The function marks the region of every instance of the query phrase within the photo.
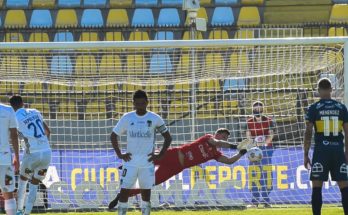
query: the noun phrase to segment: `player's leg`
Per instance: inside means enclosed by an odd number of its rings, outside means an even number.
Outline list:
[[[260,197],[261,197],[260,193],[261,185],[260,181],[261,177],[261,173],[262,167],[259,162],[249,162],[249,167],[251,171],[250,173],[249,173],[251,177],[250,181],[252,198],[251,203],[252,204],[247,206],[248,208],[257,207],[260,202]]]
[[[35,160],[34,157],[29,154],[25,154],[22,160],[19,173],[20,173],[20,176],[18,181],[17,200],[17,214],[20,215],[24,213],[24,209],[26,193],[28,181],[28,179],[32,177],[34,171],[31,166],[34,160]]]
[[[152,188],[155,184],[155,175],[154,171],[155,167],[153,166],[149,167],[143,168],[139,168],[138,176],[139,186],[141,190],[141,194],[142,198],[141,207],[142,215],[149,215],[151,210],[151,201],[150,203],[151,195],[151,190]]]
[[[264,158],[262,160],[262,171],[260,183],[261,183],[261,194],[263,198],[265,205],[265,207],[271,207],[269,195],[273,188],[272,183],[273,180],[272,175],[272,162],[273,148],[271,147],[264,147],[263,150],[263,154]]]
[[[313,180],[312,183],[313,188],[312,189],[312,194],[311,199],[312,209],[313,215],[319,215],[321,214],[322,202],[322,189],[323,181],[317,180]]]
[[[2,192],[3,198],[4,196],[5,210],[7,215],[14,215],[16,214],[16,210],[17,204],[16,206],[16,201],[13,194],[15,187],[15,181],[14,172],[11,166],[5,165],[0,165],[0,188]]]
[[[150,203],[151,195],[151,189],[141,189],[141,198],[142,196],[141,209],[142,215],[149,215],[151,211],[151,201]]]
[[[127,213],[128,205],[128,200],[130,189],[131,189],[135,186],[134,185],[136,182],[138,174],[138,169],[137,167],[129,166],[123,166],[122,169],[122,173],[120,183],[121,190],[120,191],[118,209],[118,214],[120,215],[124,215]]]

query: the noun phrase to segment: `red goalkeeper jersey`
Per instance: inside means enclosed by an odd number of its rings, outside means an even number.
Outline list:
[[[187,168],[200,164],[201,164],[212,159],[218,160],[217,159],[223,154],[219,151],[218,151],[216,147],[208,144],[208,140],[213,137],[213,135],[207,134],[205,136],[201,137],[193,142],[189,144],[186,144],[180,147],[181,152],[184,154],[184,167]]]

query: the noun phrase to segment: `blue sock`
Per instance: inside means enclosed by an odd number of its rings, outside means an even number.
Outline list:
[[[342,203],[344,211],[344,214],[348,215],[348,187],[347,187],[340,189],[342,198]]]
[[[320,187],[313,187],[312,192],[312,209],[313,215],[321,215],[322,199],[322,188]]]

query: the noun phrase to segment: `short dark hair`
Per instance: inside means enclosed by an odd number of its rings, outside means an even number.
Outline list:
[[[19,95],[13,95],[9,100],[11,106],[14,107],[19,107],[23,102],[23,100],[21,96]]]
[[[229,135],[230,135],[230,133],[228,129],[224,128],[220,128],[214,133],[216,134],[220,134],[225,133]]]
[[[332,88],[332,85],[330,79],[326,78],[321,78],[318,82],[318,89],[327,90]]]
[[[144,98],[147,102],[148,100],[148,98],[146,92],[142,90],[137,90],[136,92],[135,90],[133,97],[133,102],[135,99]]]
[[[261,106],[262,107],[265,105],[260,101],[255,101],[252,105],[252,107]]]

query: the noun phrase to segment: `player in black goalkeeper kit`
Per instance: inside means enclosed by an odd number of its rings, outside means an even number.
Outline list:
[[[332,181],[337,181],[342,197],[342,202],[344,210],[344,214],[348,215],[348,175],[347,169],[348,147],[348,138],[344,138],[342,131],[344,131],[345,135],[348,135],[348,113],[345,105],[331,98],[332,87],[329,79],[325,78],[319,80],[318,85],[318,89],[321,100],[313,104],[309,108],[306,117],[306,126],[304,138],[304,165],[307,169],[311,169],[310,178],[313,184],[312,193],[312,210],[314,215],[321,215],[322,199],[322,188],[323,182],[328,180],[328,175],[330,171]],[[315,130],[314,138],[315,140],[312,162],[308,156],[311,143],[313,126]]]

